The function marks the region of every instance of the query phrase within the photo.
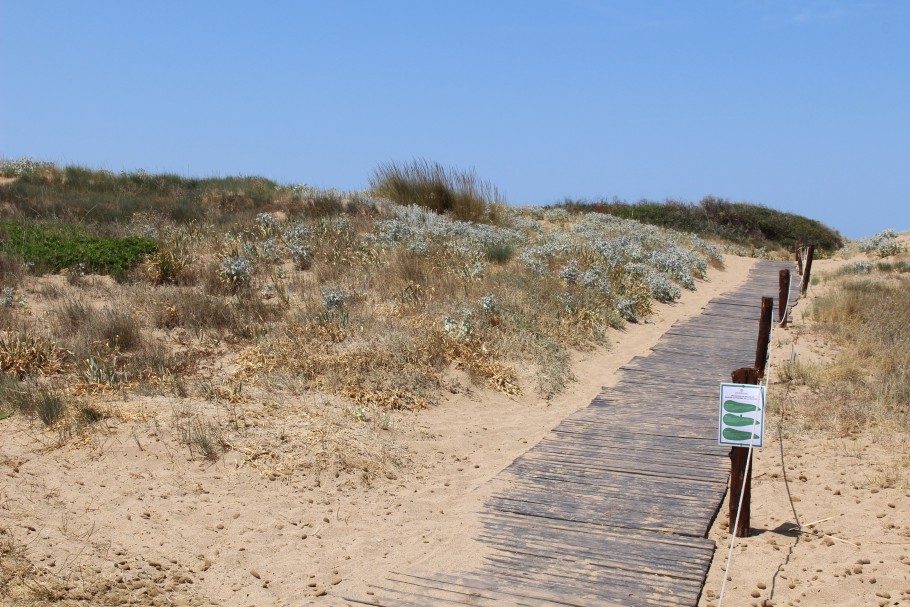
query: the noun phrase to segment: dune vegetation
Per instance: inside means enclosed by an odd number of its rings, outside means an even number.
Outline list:
[[[709,195],[696,204],[674,200],[659,202],[644,200],[632,203],[619,200],[587,201],[567,200],[555,206],[574,212],[597,212],[634,220],[671,229],[695,233],[705,237],[721,238],[747,246],[764,249],[792,251],[797,242],[815,244],[819,253],[830,253],[845,245],[845,240],[838,232],[819,221],[796,214],[781,211],[753,203],[735,202]]]
[[[608,330],[649,317],[653,301],[672,302],[706,275],[709,265],[721,265],[721,248],[697,236],[597,213],[506,207],[495,188],[472,175],[425,163],[380,166],[368,192],[345,192],[279,184],[260,178],[195,179],[140,173],[115,173],[27,161],[4,163],[0,200],[4,210],[0,240],[3,297],[0,364],[9,394],[31,394],[5,400],[4,407],[39,417],[44,423],[85,422],[91,394],[128,391],[205,397],[217,389],[273,392],[294,389],[341,398],[358,410],[417,409],[431,405],[443,393],[482,387],[513,394],[525,392],[551,397],[571,381],[570,352],[606,344]],[[53,401],[53,414],[42,412]]]
[[[793,409],[789,412],[799,427],[821,428],[839,436],[849,436],[867,431],[899,437],[910,430],[910,308],[907,304],[907,295],[910,290],[909,266],[905,258],[884,262],[854,261],[824,276],[820,281],[825,290],[804,313],[814,337],[822,342],[815,344],[816,357],[782,364],[780,374],[785,388],[797,388],[797,397],[787,399]],[[903,249],[890,248],[895,256]]]

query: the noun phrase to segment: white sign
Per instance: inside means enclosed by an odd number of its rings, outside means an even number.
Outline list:
[[[720,444],[747,447],[751,447],[762,448],[764,429],[765,387],[756,385],[746,384],[722,383],[720,389],[720,401],[718,431],[718,440]]]

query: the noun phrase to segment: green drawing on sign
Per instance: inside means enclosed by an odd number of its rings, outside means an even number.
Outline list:
[[[724,409],[731,413],[740,413],[751,412],[759,410],[757,406],[753,404],[739,402],[734,400],[728,400],[724,402]]]
[[[752,426],[753,424],[757,427],[760,423],[752,418],[731,414],[729,413],[724,415],[722,419],[724,424],[730,426]]]
[[[759,439],[759,436],[748,432],[731,428],[724,428],[722,434],[726,440],[737,441],[743,441],[751,439]]]

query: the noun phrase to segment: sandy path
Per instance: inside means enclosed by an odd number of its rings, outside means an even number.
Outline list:
[[[36,563],[77,582],[89,574],[107,579],[127,578],[141,572],[154,582],[136,589],[138,598],[176,588],[227,605],[335,604],[339,595],[361,595],[367,582],[381,580],[389,570],[416,567],[449,571],[469,567],[483,558],[482,546],[473,541],[480,507],[492,488],[488,481],[546,434],[567,415],[587,405],[603,386],[615,382],[615,371],[634,356],[645,354],[674,321],[697,314],[706,301],[741,284],[754,260],[728,256],[725,270],[712,270],[696,292],[685,292],[680,303],[658,306],[650,321],[611,335],[612,348],[575,355],[573,370],[578,381],[549,403],[532,395],[516,398],[486,391],[454,396],[437,407],[415,414],[395,414],[387,448],[407,454],[398,478],[376,480],[371,486],[341,482],[302,487],[272,480],[231,454],[215,465],[201,464],[176,445],[172,432],[151,414],[141,422],[116,424],[90,442],[54,447],[55,440],[14,419],[6,422],[8,432],[0,446],[0,525],[9,529]],[[151,399],[139,408],[153,412],[168,405]],[[293,416],[301,402],[282,402],[284,415]],[[175,601],[186,600],[175,590]]]

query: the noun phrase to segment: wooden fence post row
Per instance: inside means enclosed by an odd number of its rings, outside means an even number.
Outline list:
[[[782,327],[786,327],[788,301],[790,285],[790,269],[781,269],[779,273],[779,297],[778,322]]]
[[[808,246],[801,288],[801,294],[805,295],[808,289],[810,282],[810,277],[813,259],[814,255],[815,245],[811,244]]]
[[[764,375],[768,352],[772,320],[773,302],[773,297],[762,297],[761,304],[761,312],[759,322],[759,328],[754,365],[759,377],[763,377]]]
[[[752,466],[748,457],[749,449],[745,447],[732,447],[730,452],[731,466],[730,489],[728,504],[730,530],[737,537],[745,537],[749,535],[751,514],[751,486]],[[767,362],[774,300],[770,297],[761,297],[761,311],[756,349],[755,366],[738,369],[732,372],[731,378],[733,383],[757,385],[764,374]],[[784,319],[789,291],[789,270],[782,270],[779,275],[780,293],[780,306],[779,317]],[[741,492],[743,496],[738,522],[736,517]]]
[[[803,272],[802,246],[800,241],[797,241],[795,245],[795,257],[797,264],[798,275],[802,276]]]

